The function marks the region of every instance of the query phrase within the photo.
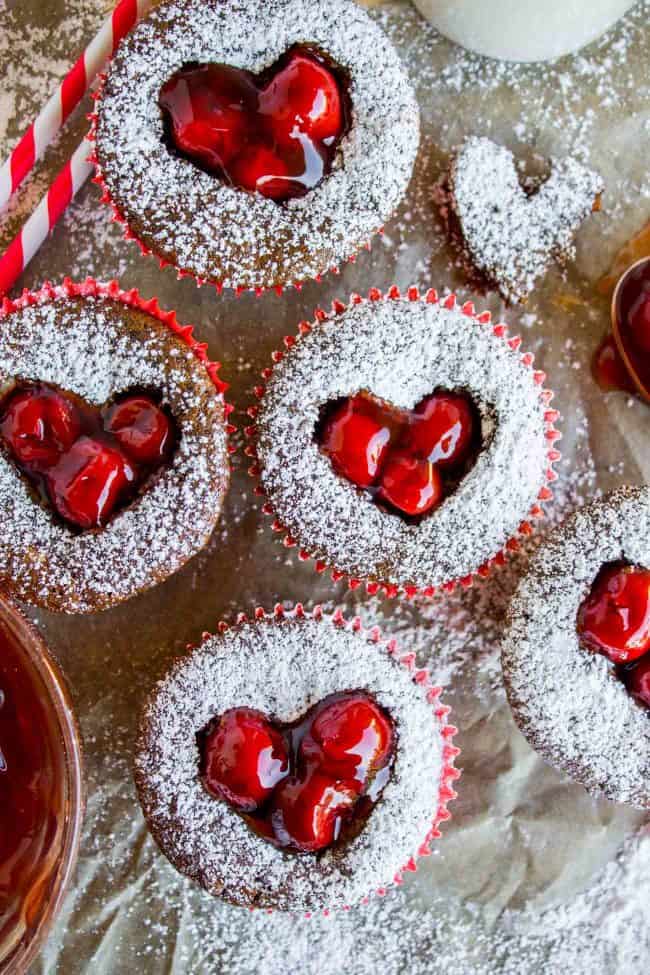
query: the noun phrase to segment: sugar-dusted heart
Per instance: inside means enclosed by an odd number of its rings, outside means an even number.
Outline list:
[[[278,202],[305,195],[330,172],[341,139],[348,129],[350,112],[347,84],[342,70],[313,48],[297,45],[291,49],[273,66],[259,75],[223,64],[188,65],[174,74],[160,91],[160,105],[165,116],[169,141],[176,150],[204,169],[239,189],[257,192]]]
[[[177,438],[173,420],[151,395],[139,392],[127,393],[99,408],[72,394],[43,383],[18,383],[0,403],[0,440],[8,456],[39,495],[66,523],[80,530],[103,527],[114,513],[134,499],[145,480],[157,469],[170,460]]]
[[[230,709],[212,721],[197,737],[201,759],[201,777],[205,788],[213,797],[227,802],[245,817],[250,826],[265,839],[290,852],[316,852],[332,845],[344,831],[361,827],[388,780],[393,757],[395,736],[393,721],[368,693],[360,691],[349,691],[327,696],[297,721],[287,725],[275,722],[258,710],[244,707]]]
[[[435,508],[451,490],[465,472],[477,445],[480,421],[476,407],[468,395],[440,390],[420,401],[412,411],[398,409],[366,392],[361,393],[329,405],[317,432],[317,438],[324,453],[329,456],[335,470],[358,487],[367,490],[374,500],[403,516],[418,517]]]
[[[599,209],[599,197],[604,188],[599,175],[570,157],[553,162],[549,178],[536,187],[522,186],[513,154],[506,148],[483,137],[469,137],[455,154],[446,183],[439,193],[439,201],[450,232],[471,268],[484,283],[496,287],[508,302],[523,302],[553,259],[564,262],[573,256],[573,239],[580,225],[592,211]]]

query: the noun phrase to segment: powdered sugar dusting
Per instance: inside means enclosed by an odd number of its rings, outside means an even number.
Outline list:
[[[605,657],[581,649],[575,625],[578,609],[603,564],[621,559],[644,566],[650,565],[650,488],[621,488],[603,499],[589,504],[574,514],[543,543],[512,602],[510,625],[504,642],[502,662],[507,689],[514,716],[530,743],[551,762],[584,784],[591,792],[644,808],[650,808],[650,724],[646,710],[635,703]]]
[[[380,886],[388,885],[429,836],[441,799],[444,770],[442,727],[427,698],[427,685],[416,683],[407,668],[389,654],[387,646],[324,617],[291,616],[276,619],[263,618],[209,638],[176,666],[154,692],[145,711],[136,761],[136,780],[149,824],[160,846],[176,866],[208,889],[238,904],[294,910],[315,910],[354,904]],[[233,809],[209,796],[200,783],[196,734],[214,717],[235,706],[258,708],[280,722],[292,722],[329,694],[348,689],[366,690],[390,713],[396,725],[398,745],[390,779],[360,834],[346,842],[344,850],[328,849],[317,857],[289,855],[257,837]]]
[[[134,387],[158,390],[180,429],[180,438],[172,462],[145,489],[143,494],[99,532],[75,533],[34,500],[26,483],[9,460],[0,456],[0,573],[17,597],[63,612],[88,612],[114,604],[167,577],[205,544],[217,519],[228,478],[224,406],[206,372],[189,347],[156,319],[111,300],[96,298],[57,297],[10,313],[2,322],[3,341],[0,350],[0,383],[6,391],[16,379],[43,381],[75,393],[100,406],[117,393]]]
[[[291,536],[318,558],[351,575],[399,585],[434,586],[471,574],[501,549],[527,516],[546,478],[548,448],[542,397],[520,355],[493,334],[492,327],[453,309],[426,302],[389,298],[352,305],[332,320],[319,321],[284,355],[269,379],[257,421],[260,477],[274,511]],[[314,434],[321,406],[364,389],[402,409],[409,409],[436,388],[468,390],[482,413],[483,450],[459,486],[432,514],[414,525],[379,508],[350,482],[335,473],[328,458],[319,451]]]
[[[264,4],[209,0],[170,0],[153,11],[122,44],[111,66],[99,110],[97,153],[104,180],[114,202],[138,237],[157,255],[200,278],[229,287],[269,288],[320,275],[353,255],[389,218],[407,187],[419,140],[419,116],[414,94],[392,46],[378,26],[352,0],[273,0]],[[236,190],[167,150],[158,102],[159,90],[177,69],[190,62],[224,63],[258,72],[268,67],[294,44],[308,42],[322,48],[349,73],[353,120],[331,174],[309,195],[280,206],[265,197]]]
[[[506,300],[513,302],[524,301],[553,258],[564,263],[574,254],[573,239],[579,226],[592,210],[597,196],[604,188],[599,176],[571,157],[553,161],[550,175],[532,195],[527,194],[520,183],[513,154],[507,149],[484,137],[469,137],[454,155],[447,184],[437,190],[443,216],[450,224],[450,229],[469,264],[498,289]],[[457,227],[451,219],[453,213]]]

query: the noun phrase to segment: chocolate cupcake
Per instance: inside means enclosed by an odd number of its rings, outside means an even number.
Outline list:
[[[203,282],[234,289],[278,289],[321,274],[350,258],[377,233],[396,208],[409,181],[419,140],[419,118],[415,95],[393,48],[377,24],[351,0],[271,0],[263,5],[251,0],[176,0],[159,4],[121,43],[105,80],[91,134],[96,140],[97,181],[104,187],[104,197],[144,251]]]
[[[583,784],[590,793],[642,808],[650,808],[650,489],[623,487],[575,512],[543,542],[513,600],[502,655],[504,678],[513,716],[531,745],[550,763]]]
[[[532,354],[521,354],[519,337],[508,338],[505,325],[491,325],[489,313],[476,316],[471,302],[459,308],[453,295],[441,302],[433,290],[421,297],[415,288],[402,297],[394,287],[385,297],[375,289],[366,300],[354,295],[348,307],[337,303],[330,315],[318,311],[315,323],[301,325],[301,335],[286,340],[286,349],[274,355],[275,365],[264,373],[265,385],[256,389],[260,402],[248,411],[255,422],[248,430],[254,474],[286,545],[298,545],[303,558],[314,557],[318,569],[332,568],[334,579],[347,574],[353,587],[364,579],[372,592],[381,585],[388,594],[427,592],[488,572],[491,562],[503,560],[503,549],[517,547],[516,534],[532,530],[529,518],[541,515],[540,501],[548,500],[557,453],[556,411],[548,408],[552,393],[543,389],[544,374],[532,368]]]
[[[89,280],[79,286],[68,281],[2,305],[0,352],[0,579],[18,598],[54,611],[85,614],[110,607],[166,579],[205,544],[217,521],[229,479],[224,385],[189,328],[178,326],[174,313],[162,313],[155,299],[145,303],[135,290],[123,293],[115,283],[107,286]]]
[[[154,690],[144,710],[136,752],[135,779],[147,822],[159,846],[175,867],[212,893],[241,906],[312,912],[355,904],[372,892],[400,879],[404,869],[415,869],[415,858],[430,852],[429,841],[439,835],[438,824],[449,817],[445,803],[455,796],[450,784],[460,775],[453,767],[455,729],[447,723],[448,708],[439,703],[440,689],[430,686],[427,672],[413,670],[414,655],[400,656],[393,640],[384,644],[376,630],[365,634],[358,619],[346,622],[339,612],[327,617],[318,607],[309,615],[299,605],[289,613],[277,607],[273,616],[257,610],[253,621],[240,616],[235,627],[224,626],[176,663]]]
[[[599,209],[603,183],[599,175],[569,156],[553,163],[548,179],[521,183],[513,154],[506,148],[484,137],[469,137],[454,154],[448,173],[436,190],[436,197],[451,240],[460,254],[467,276],[479,287],[498,290],[506,301],[512,303],[523,302],[553,260],[565,265],[574,255],[574,237],[580,226],[590,213]]]

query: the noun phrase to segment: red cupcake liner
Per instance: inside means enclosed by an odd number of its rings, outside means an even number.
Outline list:
[[[562,435],[555,425],[561,414],[550,406],[555,393],[544,386],[547,374],[533,368],[534,353],[523,352],[520,361],[530,370],[533,383],[540,388],[539,395],[546,408],[544,416],[545,436],[548,443],[547,458],[548,466],[535,503],[513,537],[493,556],[470,574],[444,583],[436,587],[404,586],[383,581],[363,579],[336,568],[306,548],[301,547],[298,554],[301,561],[314,560],[316,573],[329,572],[334,583],[344,578],[350,590],[355,590],[363,584],[369,595],[382,594],[391,599],[400,595],[410,599],[417,595],[431,597],[437,592],[453,592],[458,585],[469,589],[476,578],[486,578],[493,567],[505,565],[509,554],[519,551],[522,537],[530,536],[534,531],[532,521],[544,517],[543,504],[552,500],[553,494],[551,484],[559,478],[553,467],[562,457],[556,445]],[[414,286],[403,293],[394,285],[385,294],[375,287],[369,290],[367,298],[353,292],[347,304],[334,299],[330,313],[318,307],[315,312],[315,322],[335,319],[354,305],[385,300],[396,300],[405,297],[411,302],[423,301],[430,304],[440,303],[442,307],[451,310],[457,309],[480,325],[491,324],[491,313],[487,311],[477,314],[473,301],[467,301],[460,307],[455,293],[440,297],[435,289],[429,289],[423,294]],[[260,479],[261,469],[258,462],[256,446],[256,427],[254,423],[243,428],[249,442],[244,453],[254,461],[248,472],[256,482],[255,493],[262,497],[268,497]],[[271,529],[282,538],[282,543],[288,548],[298,547],[298,542],[276,517],[271,502],[267,500],[262,507],[263,513],[274,518]],[[521,342],[520,336],[509,336],[506,323],[493,324],[493,335],[506,343],[514,351],[520,350]],[[284,347],[288,350],[304,335],[311,331],[313,323],[304,321],[299,323],[297,336],[285,336]],[[254,388],[255,398],[262,400],[273,371],[273,365],[260,373],[264,383]],[[259,412],[259,406],[253,405],[247,409],[247,414],[254,422]],[[285,351],[277,350],[272,355],[273,364],[277,364],[285,355]]]
[[[25,288],[19,297],[12,299],[5,297],[0,301],[0,321],[8,315],[14,312],[30,306],[43,304],[61,297],[104,297],[147,314],[163,324],[184,342],[204,368],[224,405],[224,414],[227,419],[235,408],[225,400],[225,394],[229,385],[218,376],[222,363],[210,360],[207,354],[208,345],[195,338],[192,325],[183,325],[178,322],[176,312],[172,310],[166,311],[161,308],[157,298],[144,299],[136,288],[124,292],[116,279],[106,283],[99,282],[89,276],[82,282],[77,283],[66,277],[59,286],[47,281],[35,292]],[[230,436],[237,431],[231,423],[226,423],[226,431]],[[230,443],[227,450],[232,454],[235,449]]]
[[[268,612],[262,607],[256,607],[252,617],[240,612],[236,617],[234,624],[222,620],[217,623],[216,629],[218,633],[223,633],[234,626],[241,626],[263,619],[271,621],[289,617],[329,621],[334,626],[350,630],[375,643],[384,646],[388,653],[411,673],[413,682],[421,687],[439,725],[439,732],[444,741],[442,755],[443,766],[440,781],[437,807],[433,815],[430,828],[416,851],[387,884],[370,893],[359,903],[368,904],[371,895],[384,896],[390,886],[400,886],[404,881],[404,874],[417,872],[419,858],[432,855],[431,843],[442,836],[440,826],[452,818],[447,805],[458,796],[452,785],[463,773],[453,765],[461,750],[452,741],[459,730],[447,720],[452,708],[440,702],[442,687],[434,684],[428,669],[416,667],[416,656],[414,652],[401,653],[396,638],[384,639],[380,627],[365,628],[359,615],[348,619],[340,608],[327,614],[319,603],[310,612],[299,602],[288,608],[282,604],[276,604],[272,612]],[[354,905],[343,905],[338,908],[326,908],[318,912],[305,912],[304,917],[328,916],[337,910],[349,911]],[[187,645],[187,651],[194,650],[211,637],[212,633],[204,632],[200,643]],[[274,913],[273,909],[268,909],[266,913]],[[258,910],[251,906],[250,911]]]
[[[94,147],[87,161],[95,166],[95,174],[91,181],[100,187],[102,193],[100,201],[109,206],[112,212],[111,220],[123,226],[123,238],[136,244],[143,256],[152,257],[157,261],[160,268],[175,267],[178,280],[186,277],[193,278],[198,287],[211,286],[220,294],[225,290],[232,290],[237,297],[244,293],[253,293],[258,297],[270,291],[280,295],[291,288],[300,291],[310,280],[320,283],[326,274],[339,275],[341,271],[341,265],[336,265],[325,269],[314,277],[294,281],[287,285],[253,287],[245,285],[227,287],[221,282],[208,278],[201,277],[191,270],[177,265],[161,257],[139,238],[129,225],[128,220],[122,212],[113,198],[104,178],[104,174]],[[88,141],[94,144],[96,140],[98,113],[93,111],[86,116],[92,127],[86,136]],[[343,260],[341,264],[355,263],[358,254],[363,250],[371,251],[371,240],[358,246],[352,254]],[[99,86],[90,96],[97,102],[101,101],[107,76],[104,71],[99,76]],[[385,229],[381,226],[375,233],[383,235]]]

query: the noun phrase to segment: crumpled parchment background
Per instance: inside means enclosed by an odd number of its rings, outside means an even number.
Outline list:
[[[648,861],[649,839],[630,840],[644,817],[632,810],[594,799],[548,767],[531,751],[512,723],[500,682],[497,651],[507,599],[526,560],[526,553],[474,589],[423,604],[399,605],[348,594],[278,545],[258,509],[241,455],[221,523],[208,548],[167,584],[102,616],[68,619],[32,612],[68,673],[85,737],[89,809],[75,885],[35,973],[205,973],[442,972],[535,975],[563,970],[628,975],[650,958],[650,891],[641,889],[639,856]],[[340,918],[310,920],[254,917],[212,900],[180,880],[148,839],[130,777],[131,744],[143,695],[172,657],[225,615],[282,600],[358,604],[363,616],[398,634],[445,686],[459,732],[464,773],[443,840],[400,890]],[[642,2],[609,34],[578,55],[550,65],[509,66],[467,54],[434,33],[406,2],[372,4],[403,56],[419,95],[424,141],[409,194],[384,236],[340,274],[283,297],[219,296],[158,267],[121,238],[93,186],[86,187],[20,282],[28,286],[64,275],[122,279],[194,324],[231,385],[230,398],[241,410],[273,348],[320,304],[372,287],[432,285],[468,296],[437,223],[430,192],[454,144],[472,131],[507,143],[527,166],[537,170],[549,156],[573,152],[599,169],[607,183],[602,209],[580,231],[577,259],[564,275],[553,268],[523,309],[505,310],[494,294],[477,302],[520,331],[555,392],[565,439],[553,520],[598,491],[649,478],[648,407],[622,393],[602,394],[589,374],[589,359],[608,322],[608,302],[594,287],[618,250],[650,217],[648,64],[650,60],[649,6]],[[0,0],[0,154],[3,158],[104,16],[106,5],[88,0]],[[0,246],[4,246],[86,128],[79,111],[0,227]],[[580,893],[604,878],[610,901]]]

